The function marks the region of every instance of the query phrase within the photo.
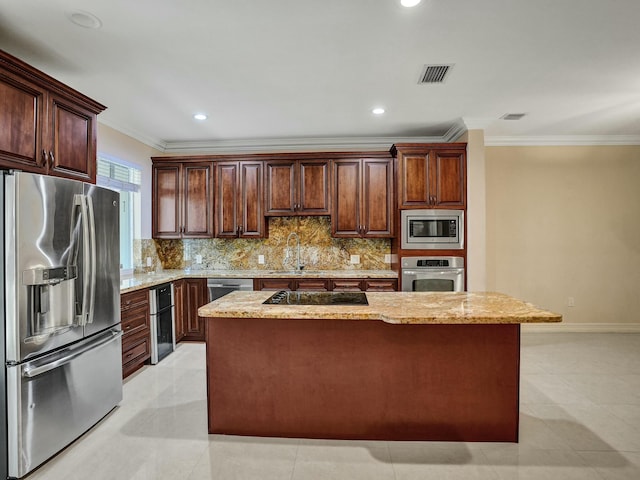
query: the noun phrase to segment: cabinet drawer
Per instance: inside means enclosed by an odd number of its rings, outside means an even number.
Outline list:
[[[328,280],[320,279],[301,279],[297,281],[297,291],[328,291],[330,288],[330,283]]]
[[[364,291],[379,291],[386,292],[397,291],[397,279],[391,279],[387,280],[364,280]]]
[[[148,305],[142,305],[126,312],[121,318],[123,335],[126,337],[137,333],[143,330],[148,330],[150,327],[150,317]]]
[[[150,338],[148,332],[147,332],[142,335],[137,335],[132,338],[123,341],[122,361],[123,367],[123,379],[142,366],[150,357]]]
[[[337,279],[331,281],[333,291],[345,292],[352,291],[362,291],[362,282],[357,279]]]
[[[137,307],[141,305],[149,305],[149,296],[148,289],[139,290],[130,292],[121,295],[121,312],[123,313],[127,311]]]
[[[273,278],[271,279],[259,279],[258,284],[259,290],[271,291],[272,290],[276,291],[283,290],[295,290],[295,279],[277,279]]]

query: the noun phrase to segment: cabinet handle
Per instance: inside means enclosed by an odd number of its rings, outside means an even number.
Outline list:
[[[42,165],[43,167],[47,165],[47,161],[48,157],[47,153],[45,149],[43,149],[42,152]]]
[[[50,161],[50,166],[53,167],[55,162],[55,158],[53,152],[54,151],[50,151],[49,153]]]

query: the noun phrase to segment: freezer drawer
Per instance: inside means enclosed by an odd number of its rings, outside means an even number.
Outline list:
[[[9,367],[7,373],[8,449],[9,476],[22,477],[72,442],[101,419],[122,400],[121,331],[113,329],[33,361]]]

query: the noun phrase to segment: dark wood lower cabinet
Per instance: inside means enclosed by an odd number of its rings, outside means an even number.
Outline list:
[[[123,332],[122,341],[122,351],[123,379],[140,368],[150,360],[151,352],[149,296],[148,289],[143,289],[127,293],[121,295],[121,327]]]
[[[266,290],[277,291],[281,290],[300,291],[396,291],[398,284],[397,279],[325,279],[321,278],[315,279],[308,278],[304,279],[300,278],[268,278],[266,279],[255,279],[254,284],[254,290]]]
[[[184,326],[184,335],[182,338],[183,341],[205,341],[205,320],[198,316],[198,308],[208,303],[207,279],[190,279],[182,280],[185,282],[184,309],[185,314],[183,318]]]
[[[174,317],[175,341],[178,342],[184,338],[185,334],[185,324],[186,312],[185,308],[186,304],[185,299],[185,291],[186,287],[185,280],[181,280],[173,281],[174,295]]]

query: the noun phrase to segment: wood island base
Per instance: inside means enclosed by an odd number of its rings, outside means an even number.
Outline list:
[[[207,357],[208,433],[259,436],[343,439],[464,441],[518,442],[520,324],[432,324],[398,325],[369,320],[206,318]]]

